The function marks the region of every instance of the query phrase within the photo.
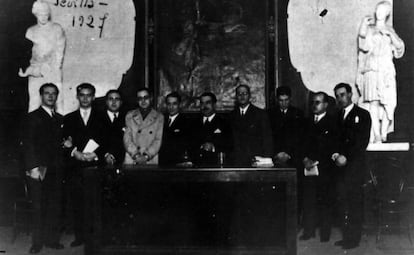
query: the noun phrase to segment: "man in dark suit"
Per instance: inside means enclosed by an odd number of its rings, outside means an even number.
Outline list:
[[[200,97],[200,107],[202,116],[198,118],[194,126],[193,133],[193,153],[192,159],[199,165],[205,165],[214,166],[218,164],[218,153],[222,152],[228,155],[232,148],[233,147],[231,130],[230,126],[226,120],[216,114],[216,104],[217,100],[215,95],[209,92],[205,92]]]
[[[28,114],[25,136],[23,138],[23,146],[28,188],[34,209],[33,220],[32,245],[28,253],[34,254],[40,252],[43,246],[55,249],[64,249],[63,245],[59,243],[60,233],[59,214],[61,210],[62,196],[62,152],[62,129],[63,117],[54,111],[59,91],[56,85],[50,83],[46,83],[40,87],[41,106],[36,110]]]
[[[315,236],[316,225],[320,217],[321,221],[320,229],[320,241],[325,242],[329,241],[331,229],[331,223],[332,205],[334,200],[335,184],[334,173],[335,165],[331,158],[332,154],[336,152],[337,148],[337,124],[336,119],[328,115],[326,111],[328,106],[328,95],[323,92],[316,92],[312,98],[312,106],[313,116],[306,124],[303,149],[303,163],[306,170],[300,169],[305,172],[303,183],[304,187],[303,212],[303,225],[304,229],[303,233],[300,237],[300,240],[307,240]],[[318,200],[320,204],[320,209],[318,212]],[[318,173],[314,172],[317,168]]]
[[[344,249],[351,249],[358,246],[361,238],[363,215],[363,207],[362,186],[366,172],[365,161],[365,152],[370,139],[371,120],[369,112],[357,106],[352,103],[352,90],[350,84],[340,83],[334,89],[336,99],[341,110],[338,116],[339,134],[339,148],[338,152],[333,154],[332,158],[338,166],[343,166],[338,174],[338,192],[344,215],[343,234],[343,239],[334,244],[342,247]]]
[[[125,128],[125,114],[119,111],[122,105],[122,100],[120,92],[117,90],[109,90],[106,95],[106,111],[102,114],[101,118],[102,122],[102,149],[104,156],[102,160],[104,160],[106,164],[112,165],[117,164],[122,164],[124,160],[125,152],[123,141],[123,137]]]
[[[181,99],[180,95],[176,92],[172,92],[166,96],[165,100],[167,109],[167,116],[165,116],[164,128],[161,146],[159,154],[159,164],[163,166],[173,166],[186,160],[185,157],[188,157],[189,141],[189,122],[185,116],[180,112],[180,107]]]
[[[247,85],[239,85],[236,89],[236,108],[232,112],[230,116],[230,121],[232,129],[234,145],[232,160],[235,165],[246,166],[251,166],[253,156],[273,157],[272,134],[268,117],[265,111],[251,104],[250,99],[251,96],[250,89]]]
[[[68,171],[67,175],[70,200],[73,208],[75,240],[71,244],[72,247],[82,245],[84,241],[84,201],[82,173],[82,168],[97,164],[99,158],[103,158],[102,143],[102,121],[97,112],[92,107],[93,100],[95,99],[95,90],[94,86],[88,83],[83,83],[77,86],[77,98],[79,102],[79,109],[65,116],[64,123],[64,137],[72,141],[73,147],[71,150]],[[100,146],[94,151],[84,151],[85,147],[93,141]]]
[[[275,157],[277,161],[293,163],[296,167],[301,160],[296,157],[301,141],[301,137],[303,133],[303,112],[290,104],[291,100],[291,88],[282,85],[281,87],[277,88],[276,95],[277,104],[276,108],[270,110],[270,114],[269,117],[273,134],[273,142]]]

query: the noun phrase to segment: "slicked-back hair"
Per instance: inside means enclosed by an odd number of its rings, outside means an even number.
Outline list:
[[[149,88],[143,87],[141,88],[139,88],[136,93],[138,96],[138,92],[139,93],[143,91],[146,91],[150,97],[152,97],[152,93]]]
[[[121,98],[122,101],[122,97],[120,91],[115,89],[112,89],[108,91],[105,96],[105,99],[108,100],[110,94],[115,93],[117,93]]]
[[[250,87],[248,85],[244,84],[241,84],[237,86],[235,92],[236,90],[236,94],[237,92],[240,88],[246,88],[247,91],[250,96],[251,94]]]
[[[76,88],[77,94],[79,94],[82,89],[87,89],[91,90],[93,96],[94,95],[95,95],[96,90],[94,86],[92,84],[88,83],[83,83],[79,84]]]
[[[326,93],[322,91],[319,91],[315,93],[314,92],[313,97],[314,97],[322,95],[323,97],[323,101],[324,103],[328,103],[328,97],[327,93]]]
[[[216,103],[217,102],[217,98],[216,98],[215,94],[214,94],[211,92],[205,92],[200,95],[200,99],[203,97],[208,96],[212,99],[213,103]]]
[[[352,92],[352,88],[349,84],[345,83],[341,83],[337,84],[334,88],[334,92],[335,91],[341,88],[345,88],[348,93],[351,93]]]
[[[168,94],[165,98],[165,102],[167,102],[168,98],[172,97],[177,99],[179,104],[180,102],[181,104],[181,97],[178,92],[172,92]]]
[[[42,85],[39,89],[39,94],[42,95],[45,89],[45,88],[49,87],[56,88],[54,89],[58,92],[56,93],[59,94],[59,90],[57,86],[53,83],[46,83]]]
[[[276,96],[278,97],[282,95],[287,95],[285,96],[291,97],[292,92],[291,91],[290,87],[284,86],[280,86],[282,87],[278,87],[276,91]]]

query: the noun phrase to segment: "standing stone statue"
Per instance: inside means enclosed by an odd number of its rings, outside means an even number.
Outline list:
[[[393,58],[401,58],[404,53],[405,47],[404,43],[396,33],[389,22],[392,9],[391,3],[387,1],[381,1],[376,5],[375,16],[373,17],[368,16],[363,19],[358,36],[358,70],[356,83],[361,92],[361,96],[360,101],[363,105],[370,113],[372,120],[371,142],[379,143],[387,141],[387,134],[394,131],[394,114],[397,103],[396,78],[396,70],[393,62]]]
[[[54,83],[62,92],[62,67],[66,40],[63,28],[59,24],[55,23],[50,20],[51,14],[51,10],[49,4],[38,0],[33,3],[32,12],[37,20],[37,24],[27,29],[26,34],[26,38],[33,42],[32,55],[30,62],[30,66],[24,71],[20,68],[18,74],[21,77],[29,77],[28,85],[29,97],[29,106],[28,113],[36,109],[40,106],[39,87],[45,83]],[[63,112],[63,96],[59,95],[56,103],[57,111],[61,113]]]

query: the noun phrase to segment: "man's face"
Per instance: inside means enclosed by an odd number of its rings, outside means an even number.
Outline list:
[[[335,94],[336,100],[338,104],[341,108],[345,108],[346,107],[352,103],[352,92],[347,92],[345,88],[340,88],[336,90],[335,89]]]
[[[239,87],[236,91],[236,99],[238,104],[242,107],[243,107],[247,106],[250,102],[250,94],[248,90],[244,87]]]
[[[286,95],[279,95],[277,98],[277,102],[279,106],[280,109],[284,110],[288,108],[290,104],[290,96]]]
[[[166,100],[167,111],[169,115],[169,116],[173,116],[179,112],[179,102],[177,98],[175,97],[168,97]]]
[[[145,110],[149,109],[151,105],[151,98],[148,92],[146,91],[141,91],[137,93],[137,95],[138,105],[140,109]]]
[[[118,112],[122,104],[122,100],[120,94],[116,92],[113,92],[109,94],[106,100],[107,109],[112,112]]]
[[[41,99],[42,105],[43,105],[50,108],[54,108],[57,100],[58,95],[58,91],[53,87],[45,87],[41,95]]]
[[[81,108],[87,108],[91,107],[92,103],[95,98],[95,97],[91,89],[85,88],[86,89],[81,89],[77,95],[77,98],[79,102]]]
[[[324,98],[323,95],[314,95],[312,99],[312,111],[313,113],[318,115],[323,113],[326,112],[327,106],[328,108],[328,103],[326,102],[324,102]]]
[[[204,115],[202,116],[208,117],[215,113],[215,104],[210,96],[202,96],[200,100],[200,105],[201,113]]]

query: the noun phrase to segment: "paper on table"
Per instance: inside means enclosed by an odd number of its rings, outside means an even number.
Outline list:
[[[309,170],[308,171],[305,167],[304,170],[304,175],[307,176],[319,176],[319,171],[317,166],[319,162],[317,160]]]
[[[97,144],[93,139],[90,139],[87,144],[83,150],[83,153],[91,153],[95,151],[99,146],[98,142]]]

